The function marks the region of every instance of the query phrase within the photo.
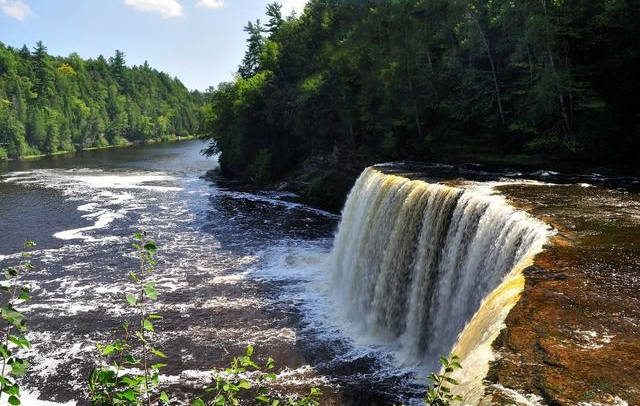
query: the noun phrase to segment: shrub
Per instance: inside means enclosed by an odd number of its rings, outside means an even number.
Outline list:
[[[104,136],[101,135],[97,137],[95,141],[95,147],[102,148],[108,147],[110,145],[108,141]]]
[[[426,404],[430,406],[448,406],[455,402],[461,402],[464,400],[461,396],[451,394],[451,385],[458,385],[458,382],[449,375],[455,371],[453,370],[462,368],[458,356],[450,354],[448,357],[439,357],[444,370],[439,374],[431,373],[429,379],[432,383],[431,387],[427,392],[425,400]]]
[[[155,269],[156,244],[139,233],[134,236],[135,242],[133,246],[136,250],[139,262],[138,270],[129,273],[129,277],[136,289],[136,294],[126,294],[127,302],[137,316],[137,322],[132,326],[125,322],[122,326],[123,338],[97,347],[105,366],[91,370],[88,383],[91,404],[97,406],[126,405],[149,405],[158,403],[169,404],[169,396],[164,392],[158,392],[159,378],[159,369],[166,365],[160,361],[167,358],[165,354],[153,347],[152,339],[155,331],[153,321],[162,318],[160,315],[149,313],[147,309],[149,302],[157,300],[158,296],[154,283],[150,278]],[[124,372],[138,370],[143,372]]]
[[[0,318],[3,322],[3,337],[0,347],[1,368],[0,377],[0,401],[5,392],[9,397],[8,405],[20,405],[20,388],[14,378],[20,377],[24,375],[29,365],[27,360],[19,356],[20,350],[32,348],[25,335],[27,330],[25,315],[16,310],[15,306],[30,300],[30,290],[28,286],[20,285],[19,277],[33,268],[28,250],[36,245],[29,241],[24,244],[24,248],[21,255],[23,260],[19,265],[4,269],[5,280],[0,285],[0,289],[7,298],[6,304],[0,308]],[[7,367],[11,368],[6,375]]]

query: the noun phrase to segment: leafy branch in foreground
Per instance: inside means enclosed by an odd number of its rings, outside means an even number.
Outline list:
[[[440,360],[443,367],[443,372],[439,374],[431,373],[429,379],[432,383],[431,387],[427,392],[425,400],[426,404],[430,406],[448,406],[457,401],[462,403],[463,399],[460,395],[453,395],[451,392],[451,387],[449,385],[456,386],[459,382],[450,376],[457,369],[461,369],[462,367],[458,356],[450,354],[448,357],[440,357]]]
[[[90,402],[95,406],[128,405],[145,405],[150,406],[158,401],[164,404],[169,404],[169,396],[164,392],[158,393],[157,388],[159,384],[159,369],[167,364],[159,362],[152,364],[152,358],[165,359],[166,355],[153,347],[151,340],[155,335],[154,321],[163,317],[149,312],[147,307],[150,301],[155,301],[158,297],[154,282],[149,279],[155,269],[157,248],[155,243],[147,238],[145,234],[138,233],[134,235],[135,242],[133,246],[136,250],[139,262],[138,270],[128,274],[136,289],[136,294],[126,294],[128,305],[133,308],[139,320],[133,327],[126,323],[122,325],[123,337],[105,345],[97,345],[101,355],[108,366],[92,370],[89,377]]]
[[[30,290],[28,286],[20,285],[19,276],[34,268],[31,262],[31,255],[28,250],[34,247],[35,243],[27,240],[21,253],[22,261],[19,265],[4,269],[5,280],[0,283],[0,290],[8,296],[7,304],[0,308],[1,318],[6,325],[3,330],[4,337],[0,346],[0,355],[2,362],[0,377],[0,400],[4,392],[9,396],[8,401],[9,405],[20,405],[20,390],[19,386],[12,377],[19,377],[24,375],[29,365],[28,361],[16,355],[18,350],[31,348],[31,344],[24,335],[27,330],[26,317],[15,309],[16,305],[30,300]],[[6,374],[6,367],[10,367],[10,371]],[[18,332],[13,333],[14,329]]]
[[[263,368],[253,358],[254,346],[248,346],[244,355],[233,358],[230,366],[223,371],[217,372],[214,376],[212,384],[206,388],[206,392],[212,397],[207,402],[201,398],[196,399],[191,406],[234,406],[240,404],[240,398],[245,399],[252,397],[256,400],[255,404],[273,406],[318,406],[322,392],[317,388],[311,388],[309,394],[301,398],[288,397],[283,399],[273,394],[271,390],[264,384],[268,381],[275,381],[278,377],[272,372],[275,366],[273,359],[269,356]],[[248,375],[255,375],[254,383],[248,380]]]

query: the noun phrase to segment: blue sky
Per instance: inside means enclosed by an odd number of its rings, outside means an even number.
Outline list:
[[[112,55],[117,48],[124,51],[129,65],[140,64],[147,60],[151,66],[177,77],[189,88],[203,90],[222,81],[230,80],[244,53],[246,36],[242,29],[248,20],[264,19],[265,5],[273,0],[0,0],[0,41],[8,45],[19,47],[26,43],[30,48],[39,40],[43,41],[52,55],[67,55],[74,51],[86,58]],[[301,10],[307,0],[281,0],[286,10]]]

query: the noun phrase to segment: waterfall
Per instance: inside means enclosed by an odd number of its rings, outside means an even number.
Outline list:
[[[369,336],[397,345],[404,360],[418,361],[430,368],[438,367],[438,357],[455,349],[474,368],[464,372],[476,380],[490,359],[486,353],[524,285],[520,271],[543,246],[551,232],[546,225],[509,205],[502,197],[471,189],[446,186],[384,173],[373,166],[363,172],[352,189],[345,205],[331,255],[332,267],[331,283],[338,305],[344,316]]]

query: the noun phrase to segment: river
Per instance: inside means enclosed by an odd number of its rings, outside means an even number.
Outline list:
[[[375,347],[363,346],[343,335],[341,327],[331,323],[333,307],[328,298],[325,263],[338,220],[338,216],[287,201],[289,194],[270,192],[252,194],[222,189],[201,176],[217,165],[215,160],[201,155],[202,141],[190,141],[171,144],[91,151],[30,161],[4,163],[0,170],[0,266],[13,264],[24,240],[37,241],[34,257],[35,268],[24,280],[33,288],[33,300],[20,308],[27,314],[33,349],[28,357],[32,366],[23,382],[27,394],[23,398],[86,405],[86,378],[97,357],[95,344],[111,339],[129,312],[124,297],[129,285],[126,275],[135,267],[130,238],[136,231],[145,231],[157,242],[160,252],[156,278],[160,295],[157,311],[166,317],[158,324],[158,345],[170,358],[169,366],[163,369],[163,380],[179,400],[198,394],[212,367],[221,367],[251,343],[260,357],[272,356],[285,370],[280,371],[288,393],[301,393],[316,385],[324,391],[326,404],[381,404],[417,396],[421,386],[413,377],[413,368],[396,368],[390,355]]]
[[[280,378],[274,389],[287,394],[304,394],[313,386],[323,390],[322,405],[418,405],[426,385],[425,375],[438,366],[438,356],[451,349],[462,357],[463,370],[457,374],[465,401],[516,404],[619,405],[638,404],[637,380],[640,361],[640,278],[637,271],[640,257],[640,179],[628,177],[608,178],[598,174],[564,175],[547,171],[528,173],[469,165],[382,164],[366,169],[355,184],[343,209],[343,217],[300,204],[291,193],[267,191],[250,193],[226,189],[202,177],[218,163],[201,155],[202,141],[91,151],[30,161],[0,162],[0,268],[16,263],[24,240],[35,240],[34,269],[23,280],[32,287],[33,300],[19,307],[28,316],[31,368],[22,382],[23,404],[35,406],[85,405],[87,375],[97,361],[96,344],[115,338],[120,324],[132,318],[124,294],[132,290],[127,273],[136,267],[131,235],[145,230],[160,248],[155,279],[161,296],[153,311],[165,316],[157,324],[156,346],[169,356],[169,365],[162,370],[161,383],[179,404],[188,404],[211,378],[210,369],[223,367],[252,344],[260,360],[273,355]]]

